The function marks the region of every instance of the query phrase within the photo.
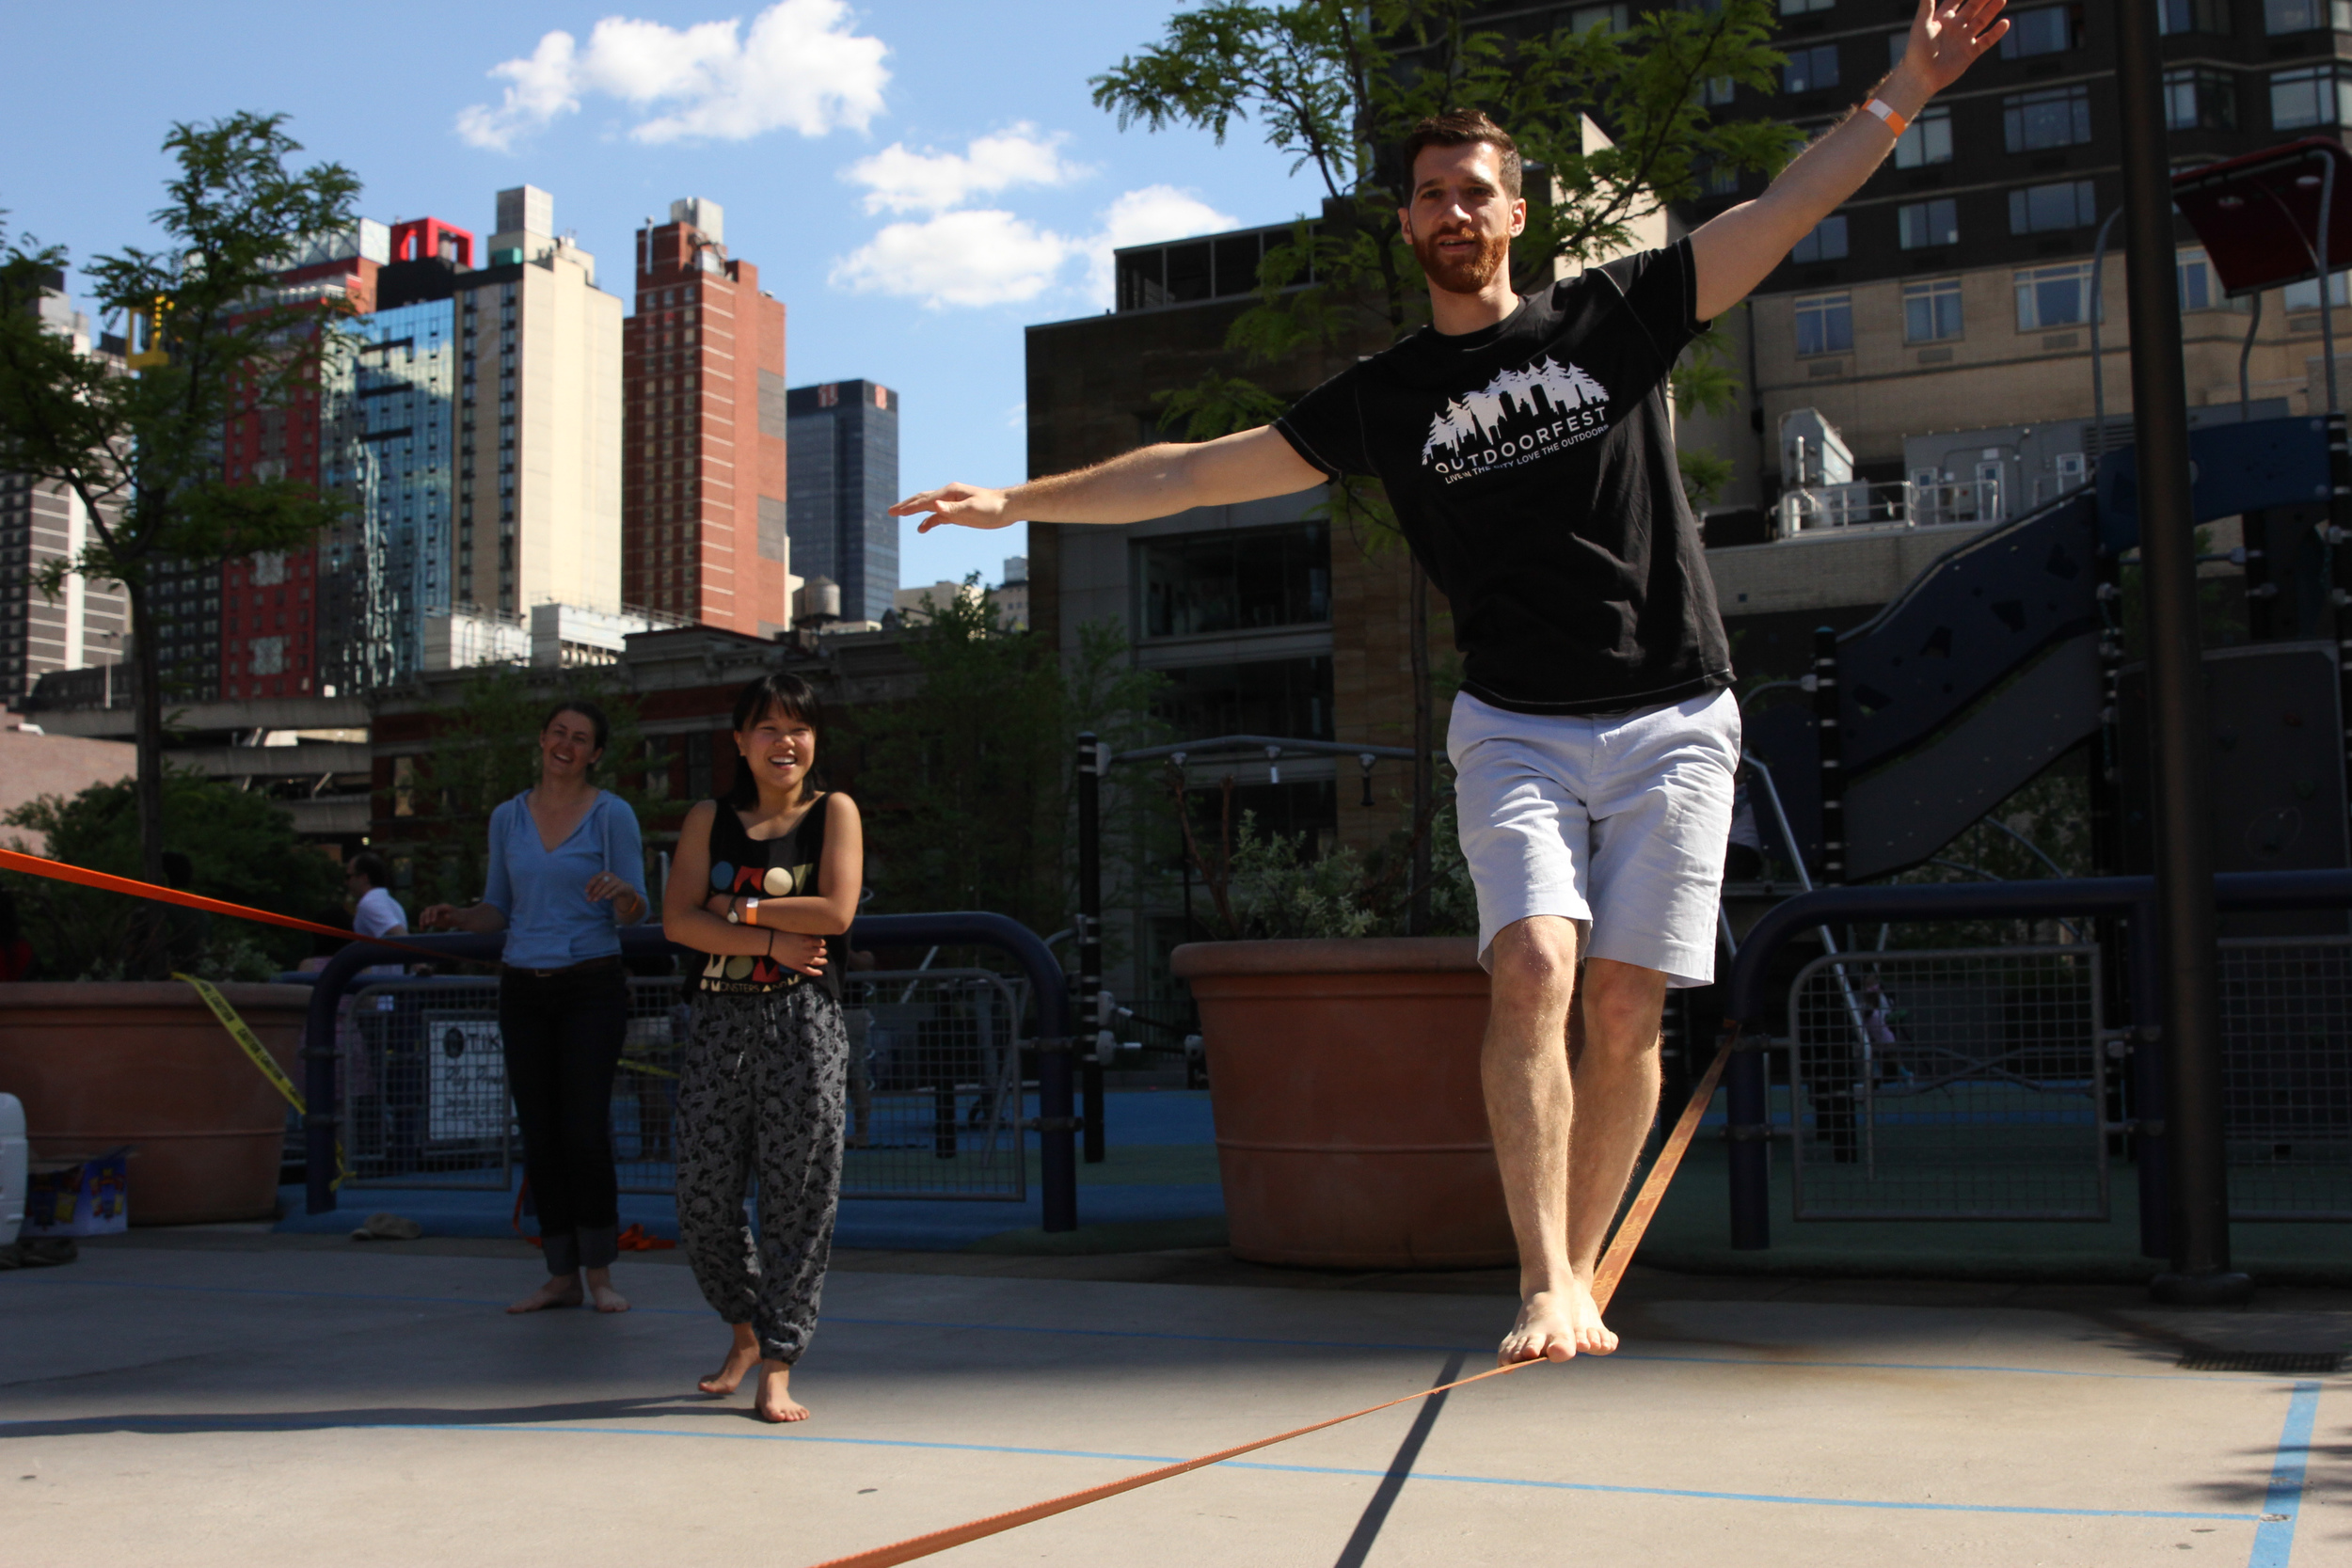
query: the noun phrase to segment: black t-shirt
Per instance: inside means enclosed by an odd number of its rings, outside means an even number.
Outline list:
[[[771,840],[752,839],[736,810],[723,800],[716,801],[709,832],[710,886],[713,892],[772,897],[817,895],[830,796],[822,793],[808,806],[791,831]],[[700,990],[721,993],[750,994],[789,990],[810,980],[809,976],[761,957],[709,955],[697,983]],[[838,1001],[842,995],[840,974],[846,959],[846,939],[836,936],[824,939],[828,963],[813,983]]]
[[[1681,490],[1668,409],[1670,366],[1696,332],[1694,264],[1688,241],[1594,268],[1527,297],[1504,322],[1463,336],[1423,330],[1324,382],[1275,423],[1301,456],[1327,474],[1379,477],[1415,555],[1453,606],[1467,692],[1502,708],[1534,714],[1591,714],[1678,701],[1730,685],[1730,659],[1697,530]]]

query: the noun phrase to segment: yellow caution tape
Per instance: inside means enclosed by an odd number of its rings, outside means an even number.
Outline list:
[[[675,1080],[679,1076],[676,1072],[627,1057],[622,1057],[618,1064],[621,1068],[643,1074]]]
[[[308,1116],[306,1100],[246,1022],[212,982],[191,975],[175,972],[172,977],[188,983],[265,1078],[299,1115]],[[337,1175],[330,1186],[338,1188],[350,1175],[339,1139],[336,1148]]]

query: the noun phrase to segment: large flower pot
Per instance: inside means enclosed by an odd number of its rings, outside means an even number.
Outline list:
[[[0,984],[0,1088],[23,1101],[34,1159],[73,1158],[129,1145],[128,1212],[134,1226],[262,1219],[274,1215],[284,1139],[285,1101],[186,983],[168,981]],[[310,992],[308,987],[231,983],[218,989],[298,1084],[297,1054]]]
[[[1172,956],[1173,973],[1188,980],[1200,1011],[1232,1247],[1241,1258],[1273,1264],[1357,1269],[1446,1269],[1508,1265],[1517,1258],[1483,1104],[1478,1060],[1488,1010],[1488,985],[1470,939],[1422,938],[1211,942],[1181,945]]]

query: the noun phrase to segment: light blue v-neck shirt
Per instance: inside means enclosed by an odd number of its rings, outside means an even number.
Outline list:
[[[615,900],[591,902],[583,893],[588,880],[607,870],[626,880],[641,900],[645,899],[641,832],[632,810],[610,792],[602,792],[570,834],[552,852],[546,848],[526,804],[528,790],[495,808],[490,823],[487,885],[484,900],[507,915],[503,963],[519,969],[556,969],[619,953]]]

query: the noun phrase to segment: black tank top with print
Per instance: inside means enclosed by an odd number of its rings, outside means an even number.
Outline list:
[[[817,895],[823,849],[828,794],[818,795],[790,832],[771,840],[754,840],[746,831],[737,811],[723,800],[716,801],[709,835],[710,891],[774,897]],[[811,982],[837,1001],[841,998],[840,974],[846,962],[847,943],[841,935],[824,938],[828,962],[821,976],[815,979],[757,956],[708,955],[697,986],[702,991],[731,994],[756,994],[788,990]]]

